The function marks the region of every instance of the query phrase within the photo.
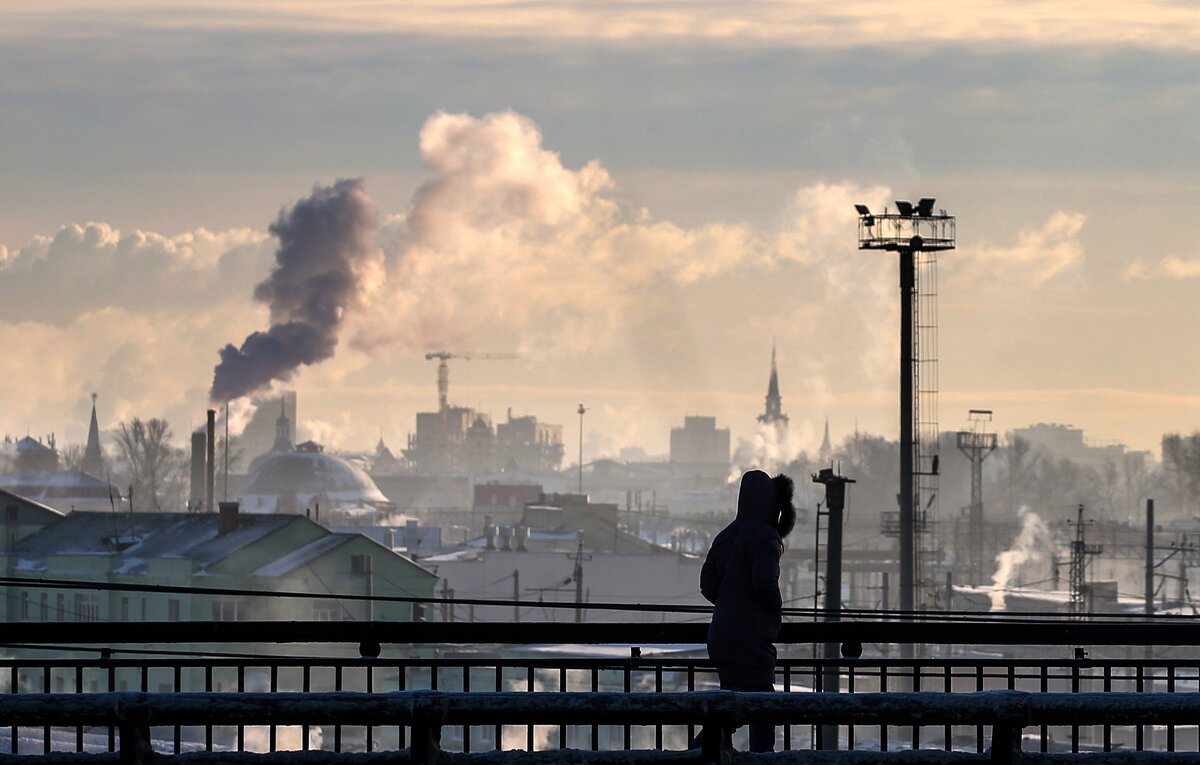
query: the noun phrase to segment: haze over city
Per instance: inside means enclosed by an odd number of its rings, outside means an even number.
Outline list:
[[[1193,298],[1200,267],[1196,236],[1197,15],[1181,3],[990,2],[931,15],[895,3],[609,3],[604,5],[263,3],[251,13],[231,3],[50,2],[1,11],[0,147],[0,334],[6,347],[0,430],[84,441],[93,391],[99,393],[102,430],[135,416],[167,418],[179,436],[201,423],[220,349],[270,327],[279,307],[253,293],[270,275],[279,241],[267,229],[316,187],[360,177],[370,244],[330,331],[337,346],[280,386],[303,396],[301,432],[334,448],[366,449],[381,437],[397,445],[436,401],[434,350],[519,354],[521,359],[451,362],[450,401],[502,417],[509,407],[576,430],[575,406],[586,403],[585,460],[635,445],[658,455],[685,414],[712,414],[740,440],[753,436],[774,342],[796,447],[815,451],[827,416],[837,437],[857,429],[896,437],[897,311],[894,256],[856,250],[853,205],[931,196],[958,218],[959,248],[940,259],[940,420],[944,430],[962,427],[968,407],[993,408],[999,433],[1035,422],[1071,423],[1095,439],[1156,451],[1162,434],[1200,428]]]

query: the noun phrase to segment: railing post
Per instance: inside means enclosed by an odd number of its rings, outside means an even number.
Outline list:
[[[1021,745],[1021,728],[1010,723],[997,721],[992,728],[992,742],[990,762],[996,765],[1013,765],[1023,760]]]
[[[427,719],[414,723],[411,730],[410,761],[414,765],[435,765],[440,755],[441,725]]]
[[[441,755],[440,742],[444,717],[441,711],[441,693],[431,691],[414,699],[411,730],[410,761],[413,765],[435,765]]]
[[[728,765],[732,763],[733,755],[731,737],[732,729],[721,725],[719,719],[709,718],[703,724],[701,734],[701,760],[704,765]]]
[[[149,765],[155,756],[150,741],[150,730],[148,726],[123,725],[119,727],[119,762],[123,765]]]

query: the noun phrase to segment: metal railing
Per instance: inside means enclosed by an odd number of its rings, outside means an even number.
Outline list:
[[[213,656],[146,656],[146,646],[120,645],[130,625],[88,625],[87,638],[115,646],[74,646],[74,651],[50,648],[79,633],[79,625],[7,624],[4,638],[23,645],[21,656],[0,660],[0,688],[11,697],[132,692],[173,695],[261,692],[315,694],[350,691],[371,694],[427,690],[474,694],[625,693],[637,696],[717,689],[716,672],[702,652],[704,624],[267,623],[137,624],[138,633],[159,637],[158,645],[201,651],[254,642],[260,651],[281,651],[277,644],[305,644],[303,656],[259,655],[245,651]],[[776,676],[777,691],[797,698],[831,690],[826,678],[837,676],[840,695],[934,693],[958,699],[983,691],[1012,690],[1034,694],[1085,693],[1195,694],[1200,688],[1200,629],[1185,621],[1159,624],[962,624],[863,622],[786,624]],[[272,724],[177,722],[155,727],[152,738],[158,752],[320,750],[332,753],[404,749],[413,741],[411,725],[376,725],[362,717],[331,723],[304,722],[293,728]],[[623,723],[543,724],[530,717],[517,724],[454,722],[443,731],[442,748],[470,753],[503,748],[612,750],[685,748],[704,720],[652,724],[646,717]],[[1069,723],[1046,720],[1031,725],[1025,748],[1043,753],[1135,750],[1200,751],[1195,718],[1156,718],[1152,708],[1138,725],[1098,716],[1087,718],[1086,709]],[[876,751],[927,747],[979,754],[991,745],[988,723],[941,722],[923,717],[918,725],[898,716],[880,724],[842,723],[837,730],[837,747]],[[870,658],[817,659],[785,655],[815,641],[878,644],[888,635],[895,641],[919,634],[924,644],[1042,646],[1028,651],[1040,658],[933,655],[915,659]],[[117,751],[121,726],[75,723],[16,724],[0,715],[0,749],[11,753]],[[533,655],[516,646],[537,643],[625,645],[622,655]],[[791,719],[778,730],[777,749],[808,749],[815,745],[813,726]],[[1179,658],[1131,658],[1153,644],[1178,646]],[[1111,655],[1089,658],[1073,650],[1083,639],[1091,646],[1121,646]],[[693,649],[693,655],[640,652],[636,645]],[[484,644],[513,644],[485,653]]]
[[[702,723],[703,737],[692,750],[700,763],[729,761],[731,730],[744,724],[795,725],[987,725],[992,733],[988,759],[995,764],[1028,761],[1022,748],[1021,729],[1031,725],[1074,725],[1102,716],[1117,724],[1137,726],[1152,722],[1187,723],[1200,718],[1200,695],[1106,693],[1102,694],[991,692],[952,695],[937,693],[808,694],[711,692],[695,693],[466,693],[411,691],[376,694],[237,693],[215,698],[208,694],[21,694],[0,698],[0,716],[17,725],[98,724],[119,730],[119,761],[128,765],[158,761],[150,731],[154,725],[343,725],[406,726],[412,733],[407,760],[415,765],[432,765],[440,760],[442,733],[447,726],[538,724],[564,727],[590,724],[655,725]],[[979,761],[970,753],[941,753],[917,760],[910,751],[903,761]],[[668,760],[661,748],[655,753],[639,752],[639,761]],[[876,755],[871,762],[887,761],[898,754]],[[1112,759],[1099,754],[1088,761],[1106,762]],[[27,758],[32,762],[59,758]]]

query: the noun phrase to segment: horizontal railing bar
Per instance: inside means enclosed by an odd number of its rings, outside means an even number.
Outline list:
[[[474,692],[404,691],[388,693],[132,693],[0,694],[0,726],[110,725],[115,726],[222,725],[320,725],[631,724],[644,725],[697,723],[740,725],[751,721],[770,724],[915,725],[1089,725],[1195,724],[1200,717],[1200,695],[1167,693],[1032,693],[1004,690],[957,694],[935,693],[753,693],[714,691],[677,693],[561,692]]]
[[[715,671],[715,665],[708,657],[683,658],[650,654],[632,658],[545,657],[427,658],[394,657],[372,658],[327,656],[323,657],[287,657],[266,655],[256,659],[162,658],[55,658],[0,659],[0,668],[39,669],[49,666],[57,669],[126,668],[170,669],[177,668],[304,668],[363,667],[410,669],[448,668],[493,668],[498,665],[508,668],[573,669],[686,671],[690,669]],[[837,659],[780,657],[776,669],[838,667],[871,676],[872,669],[919,669],[939,672],[946,670],[970,670],[971,674],[952,676],[973,677],[977,669],[1014,670],[1018,677],[1041,677],[1042,670],[1068,673],[1076,670],[1192,668],[1194,673],[1175,676],[1178,681],[1200,679],[1200,658],[1117,659],[1101,658],[1070,659],[1034,658],[1021,659],[897,658]],[[1070,674],[1050,674],[1051,679],[1070,677]],[[136,648],[126,648],[124,652],[136,654]]]
[[[156,645],[175,643],[356,643],[405,644],[409,643],[512,644],[572,643],[581,644],[704,644],[708,623],[438,622],[302,622],[279,621],[205,622],[150,622],[137,625],[139,634],[154,635]],[[786,622],[775,642],[783,644],[846,643],[1075,646],[1079,645],[1200,646],[1200,624],[1081,622],[1042,624],[1003,622],[936,623],[880,621]],[[22,644],[78,642],[80,625],[54,622],[14,622],[5,624],[5,643]],[[85,625],[90,644],[129,643],[130,632],[128,624],[99,622]]]

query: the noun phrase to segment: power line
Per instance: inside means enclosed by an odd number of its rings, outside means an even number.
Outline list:
[[[298,599],[338,599],[342,600],[500,607],[533,609],[547,607],[570,609],[590,609],[641,612],[661,612],[707,614],[712,612],[712,606],[679,604],[552,601],[537,601],[487,598],[447,598],[411,596],[322,593],[126,583],[16,577],[0,577],[0,585],[34,588],[140,592],[218,596],[293,598]],[[840,612],[845,618],[894,619],[917,618],[924,621],[1055,623],[1066,620],[1068,615],[1055,612],[1018,612],[967,611],[941,612],[843,608]],[[1101,620],[1130,620],[1147,621],[1147,615],[1139,613],[1085,613],[1086,618]],[[783,608],[784,615],[811,618],[825,613],[825,609],[810,607]],[[1153,620],[1166,621],[1181,619],[1194,620],[1194,616],[1179,614],[1154,615]]]

